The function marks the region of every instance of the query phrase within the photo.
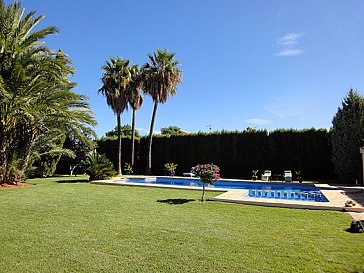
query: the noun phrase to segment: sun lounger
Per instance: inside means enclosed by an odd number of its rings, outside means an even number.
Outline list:
[[[192,173],[183,173],[183,176],[186,177],[193,177],[196,175]]]
[[[193,173],[193,169],[192,167],[190,172],[183,173],[183,176],[186,177],[195,177],[195,174]]]
[[[292,172],[289,170],[285,170],[284,173],[284,181],[287,182],[292,182]]]
[[[263,175],[262,173],[261,180],[264,181],[271,181],[271,172],[270,170],[265,170]]]

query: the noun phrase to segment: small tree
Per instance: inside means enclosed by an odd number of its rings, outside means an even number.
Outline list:
[[[178,164],[172,163],[165,163],[164,166],[164,168],[166,175],[170,176],[174,176],[175,174],[175,169],[177,168]]]
[[[201,201],[204,201],[205,189],[205,184],[213,185],[213,180],[217,180],[221,178],[220,177],[219,171],[220,171],[219,167],[213,164],[200,164],[194,167],[193,168],[192,173],[193,173],[198,177],[199,177],[203,185],[203,188]]]
[[[78,168],[81,172],[83,162],[87,159],[87,155],[91,152],[96,148],[96,143],[92,139],[92,135],[88,135],[76,136],[69,133],[62,147],[71,151],[74,153],[74,157],[66,154],[61,160],[69,166],[70,176],[77,173],[76,169]]]
[[[337,176],[344,182],[355,182],[355,180],[360,180],[361,174],[361,156],[358,149],[363,145],[364,135],[364,97],[360,95],[357,91],[350,89],[348,94],[344,99],[341,106],[338,110],[332,121],[332,127],[330,132],[332,147],[332,158]]]
[[[170,127],[165,127],[161,128],[161,134],[164,135],[184,135],[184,133],[182,132],[180,127],[174,126],[168,126]]]
[[[131,138],[132,138],[132,126],[131,126],[128,124],[121,126],[121,133],[122,137]],[[117,139],[118,135],[118,130],[117,125],[114,129],[105,133],[105,138],[112,139]],[[138,130],[135,130],[135,137],[138,139],[140,139],[140,135]]]
[[[129,163],[126,162],[124,166],[124,173],[127,175],[132,175],[134,173],[133,170],[133,166]]]

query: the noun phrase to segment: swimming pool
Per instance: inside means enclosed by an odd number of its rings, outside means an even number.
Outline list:
[[[256,182],[240,180],[219,180],[214,182],[214,185],[209,185],[208,188],[231,189],[244,189],[248,191],[245,197],[252,198],[257,198],[280,199],[303,201],[320,202],[328,202],[328,200],[318,188],[313,185],[288,183],[272,182],[271,183],[265,182]],[[144,178],[127,178],[119,180],[119,182],[138,183],[179,186],[184,187],[202,187],[201,181],[197,178],[186,178],[164,177],[148,177]]]

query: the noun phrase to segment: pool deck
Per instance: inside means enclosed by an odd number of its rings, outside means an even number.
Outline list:
[[[206,191],[222,192],[223,193],[213,198],[212,201],[234,203],[241,204],[288,208],[324,210],[331,210],[347,212],[356,220],[364,220],[364,187],[354,187],[334,186],[326,184],[314,184],[325,196],[330,202],[316,202],[301,200],[303,201],[284,199],[262,198],[258,198],[246,197],[249,190],[236,189],[210,188],[206,187]],[[201,190],[201,187],[169,185],[159,185],[151,183],[134,183],[111,180],[100,180],[90,182],[93,184],[122,186],[130,186],[147,187],[192,190]],[[345,203],[350,200],[354,202],[356,206],[346,208]]]

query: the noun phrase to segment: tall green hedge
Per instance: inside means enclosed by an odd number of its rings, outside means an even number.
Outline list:
[[[252,169],[258,169],[260,174],[266,169],[270,169],[273,174],[282,174],[284,170],[301,170],[304,178],[329,179],[335,178],[331,161],[331,150],[328,132],[324,130],[309,129],[311,130],[278,130],[271,132],[264,131],[242,132],[227,132],[208,134],[199,134],[180,136],[155,136],[153,140],[152,155],[152,174],[159,175],[164,173],[164,164],[168,162],[179,164],[175,174],[180,175],[184,172],[189,172],[192,166],[202,163],[213,163],[219,165],[222,177],[251,177]],[[140,141],[136,142],[136,161],[134,173],[145,173],[147,145],[147,138],[143,137]],[[108,140],[99,142],[98,152],[106,154],[115,165],[117,149],[116,141]],[[122,157],[124,162],[130,162],[130,139],[123,139],[123,153]]]

